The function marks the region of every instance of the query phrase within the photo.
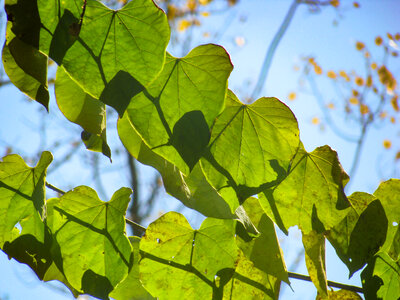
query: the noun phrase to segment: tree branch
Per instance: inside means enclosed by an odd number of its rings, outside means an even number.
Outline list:
[[[269,69],[271,65],[274,54],[281,40],[291,21],[293,17],[297,7],[301,2],[298,0],[294,0],[289,9],[279,29],[275,35],[267,51],[256,85],[251,96],[252,99],[255,99],[260,93],[265,83],[268,73]]]
[[[355,286],[349,285],[344,284],[331,281],[327,281],[328,286],[338,288],[347,290],[359,293],[363,293],[363,289],[359,287]],[[307,281],[312,282],[310,276],[308,276],[291,272],[288,272],[288,277],[291,278]]]

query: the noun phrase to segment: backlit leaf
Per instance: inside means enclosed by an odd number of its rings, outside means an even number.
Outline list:
[[[399,230],[400,218],[400,179],[392,179],[382,183],[374,193],[374,194],[381,202],[386,214],[389,227],[388,225],[387,235],[385,243],[382,248],[382,251],[386,251],[393,260],[397,261],[400,257],[400,234]]]
[[[28,167],[20,156],[16,155],[11,155],[5,156],[0,164],[0,247],[8,240],[14,235],[13,230],[16,224],[29,216],[36,215],[35,220],[39,220],[44,217],[45,193],[45,183],[46,169],[53,159],[51,153],[47,152],[43,152],[39,161],[34,168]],[[44,233],[42,229],[42,238],[44,238]],[[29,231],[35,230],[32,227]]]
[[[82,1],[70,0],[61,2],[40,0],[39,9],[42,22],[40,45],[40,50],[46,53],[60,65],[62,64],[68,73],[81,85],[84,90],[94,97],[115,108],[118,112],[122,116],[131,98],[138,93],[157,76],[164,64],[166,47],[169,40],[170,31],[165,14],[150,0],[142,0],[132,1],[119,10],[113,10],[108,8],[99,1],[91,0],[85,1],[85,11],[82,15]]]
[[[350,272],[350,276],[356,271],[363,267],[375,254],[385,242],[388,223],[384,209],[378,199],[372,195],[366,193],[356,192],[349,197],[348,199],[352,206],[347,216],[338,224],[329,230],[327,234],[327,238],[334,247],[338,255],[347,266]]]
[[[226,101],[225,109],[215,122],[212,129],[209,152],[206,156],[207,162],[204,161],[205,172],[209,180],[218,189],[228,186],[234,188],[241,201],[284,178],[289,167],[290,162],[297,150],[299,143],[299,132],[297,122],[293,114],[287,106],[275,98],[262,98],[250,105],[245,105],[240,102],[233,93],[229,91]]]
[[[328,291],[329,299],[332,300],[362,300],[362,299],[358,293],[348,290],[342,289],[343,290],[333,291]],[[319,298],[317,297],[317,300],[321,298]]]
[[[313,231],[306,234],[304,232],[302,235],[302,239],[305,251],[305,258],[307,269],[312,281],[316,287],[318,292],[318,296],[322,299],[328,299],[328,294],[326,273],[325,258],[325,239],[323,235]]]
[[[106,111],[105,104],[89,95],[76,83],[69,76],[61,66],[57,70],[55,85],[55,91],[57,103],[60,110],[69,121],[79,125],[83,128],[82,139],[89,150],[99,151],[110,158],[111,156],[110,149],[107,144],[106,135]]]
[[[328,146],[323,146],[315,149],[312,153],[308,153],[301,147],[293,161],[290,172],[286,178],[275,187],[264,191],[263,193],[259,194],[260,203],[267,213],[285,233],[290,226],[298,225],[305,234],[314,229],[320,232],[331,228],[341,221],[347,215],[349,203],[344,193],[343,188],[348,180],[348,176],[343,170],[338,160],[337,153]]]
[[[130,266],[131,248],[128,238],[124,235],[125,227],[124,217],[130,198],[131,190],[127,188],[122,188],[114,193],[112,199],[108,202],[102,202],[98,197],[95,191],[88,187],[80,186],[62,196],[54,206],[54,214],[51,228],[55,238],[55,243],[59,244],[59,249],[62,260],[62,269],[69,283],[80,292],[88,293],[96,297],[104,299],[113,289],[116,285],[126,277]]]
[[[162,68],[165,57],[165,49],[169,39],[169,29],[166,16],[151,0],[142,0],[132,1],[119,10],[111,10],[98,1],[88,0],[82,25],[77,40],[68,50],[62,60],[64,67],[89,93],[98,98],[105,93],[104,89],[111,89],[120,95],[130,99],[120,99],[121,102],[129,101],[137,91],[131,89],[133,85],[145,85],[152,81]],[[113,82],[119,79],[126,79],[122,82],[116,82],[113,86]],[[122,115],[120,109],[116,110]]]
[[[273,223],[263,210],[259,203],[258,199],[254,198],[249,198],[244,202],[243,206],[252,221],[260,233],[258,237],[252,238],[244,233],[237,233],[237,244],[247,258],[253,263],[255,267],[268,274],[272,275],[280,280],[290,283],[289,282],[288,276],[285,264],[283,260],[283,254],[280,248]]]
[[[28,96],[40,103],[48,110],[49,98],[47,79],[48,58],[42,53],[32,46],[19,39],[11,30],[11,22],[7,22],[7,28],[6,41],[3,47],[2,58],[4,70],[12,83]]]
[[[110,295],[110,297],[120,300],[125,300],[140,299],[140,300],[155,299],[145,290],[140,281],[139,274],[139,262],[141,258],[140,256],[139,249],[140,238],[136,237],[129,237],[133,250],[133,264],[130,270],[128,275],[113,291]]]
[[[43,279],[44,282],[50,281],[57,280],[63,283],[70,291],[75,298],[77,298],[80,293],[70,285],[63,274],[58,268],[54,262],[49,266],[49,267],[46,272]]]
[[[183,216],[174,212],[169,212],[150,224],[140,243],[140,247],[142,258],[140,262],[140,278],[146,289],[155,297],[162,299],[210,299],[213,293],[212,285],[216,275],[225,270],[234,268],[238,253],[234,238],[234,228],[235,222],[231,220],[206,219],[202,224],[199,230],[193,230]]]
[[[279,298],[280,284],[280,280],[263,272],[254,266],[253,262],[246,258],[244,254],[240,251],[239,257],[236,268],[230,281],[228,283],[224,277],[229,277],[222,274],[218,277],[219,285],[223,285],[223,299],[273,299],[275,300]]]
[[[186,176],[180,172],[178,168],[148,148],[148,147],[142,140],[130,122],[126,113],[123,118],[118,120],[118,132],[121,140],[132,156],[142,163],[153,167],[159,171],[163,179],[164,186],[167,192],[181,201],[186,206],[194,209],[206,216],[211,217],[227,219],[231,218],[235,218],[235,211],[239,204],[232,198],[222,198],[220,194],[209,184],[205,177],[200,165],[196,165],[190,174]]]
[[[365,298],[366,299],[398,300],[400,288],[400,266],[399,262],[393,261],[385,252],[379,252],[363,271],[361,275]]]
[[[144,140],[152,150],[177,166],[183,173],[188,174],[201,156],[208,143],[210,136],[209,130],[215,118],[223,109],[228,77],[233,68],[228,55],[222,47],[214,45],[204,45],[195,48],[189,54],[182,58],[175,58],[168,54],[163,70],[157,79],[142,93],[133,98],[127,109],[128,115],[130,120]]]

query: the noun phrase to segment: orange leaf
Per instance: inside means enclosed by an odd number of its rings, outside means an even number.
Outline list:
[[[385,139],[383,142],[383,145],[385,149],[390,149],[392,144],[390,140]]]

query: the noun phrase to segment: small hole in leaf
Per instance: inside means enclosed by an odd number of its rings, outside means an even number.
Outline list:
[[[397,222],[393,222],[392,225],[394,226],[398,226],[398,223]]]
[[[22,228],[22,227],[19,222],[15,224],[15,228],[19,230],[19,234],[21,234]]]
[[[157,240],[158,245],[161,241],[158,237]]]
[[[352,258],[349,258],[349,262],[352,262]]]

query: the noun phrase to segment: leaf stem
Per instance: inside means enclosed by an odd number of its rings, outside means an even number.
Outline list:
[[[363,293],[363,289],[359,287],[355,286],[349,285],[344,284],[331,281],[327,281],[328,286],[338,288],[347,290],[359,293]],[[288,272],[288,277],[291,278],[307,281],[311,282],[311,280],[310,276],[308,276],[296,273],[290,272]]]

